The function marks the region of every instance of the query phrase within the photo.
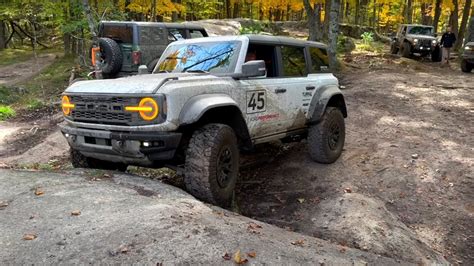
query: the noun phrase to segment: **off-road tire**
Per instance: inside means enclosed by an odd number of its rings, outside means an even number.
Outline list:
[[[123,172],[125,172],[127,168],[127,165],[120,163],[116,163],[104,161],[92,158],[87,157],[83,155],[78,151],[73,149],[70,149],[70,159],[72,164],[74,168],[100,169],[103,170],[115,170]]]
[[[335,162],[340,156],[344,147],[345,137],[345,126],[343,114],[340,109],[333,107],[328,107],[319,123],[309,127],[308,138],[308,148],[310,156],[313,160],[319,163],[329,164]],[[333,131],[337,129],[337,140],[334,139],[336,132]]]
[[[409,58],[411,55],[411,46],[408,42],[404,42],[403,45],[402,50],[401,52],[403,57]]]
[[[102,73],[109,77],[119,72],[121,69],[123,61],[123,57],[121,49],[117,42],[112,39],[108,38],[99,38],[99,45],[102,58],[103,61],[101,67]]]
[[[204,201],[224,207],[228,207],[231,205],[238,176],[239,168],[239,152],[236,135],[231,127],[223,124],[208,124],[194,131],[186,151],[184,183],[187,191],[197,198]],[[230,154],[228,162],[229,171],[228,178],[223,180],[218,178],[220,177],[218,168],[223,162],[219,160],[226,156]]]
[[[395,54],[394,55],[398,54],[399,50],[399,48],[395,45],[397,44],[393,43],[391,44],[391,48],[390,50],[391,54]]]
[[[433,51],[431,54],[431,58],[432,62],[441,62],[442,60],[442,52],[439,46],[437,46]]]
[[[461,62],[461,70],[466,73],[471,73],[474,65],[469,63],[467,60],[463,59]]]

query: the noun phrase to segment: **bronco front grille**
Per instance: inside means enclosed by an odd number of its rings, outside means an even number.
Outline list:
[[[97,123],[101,124],[122,125],[132,125],[138,118],[132,113],[125,113],[125,106],[137,105],[137,99],[130,97],[102,96],[75,96],[71,96],[71,101],[75,106],[71,113],[70,119],[78,122]]]

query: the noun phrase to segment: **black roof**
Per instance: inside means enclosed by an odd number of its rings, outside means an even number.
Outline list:
[[[167,28],[188,29],[193,29],[202,30],[205,28],[197,24],[187,22],[181,23],[175,23],[157,22],[153,22],[131,21],[101,21],[100,24],[103,25],[128,25],[147,26],[160,27]]]
[[[248,37],[251,43],[270,44],[279,44],[283,45],[300,46],[309,46],[322,48],[326,48],[328,46],[322,43],[304,40],[301,40],[293,38],[281,36],[261,35],[244,35]]]

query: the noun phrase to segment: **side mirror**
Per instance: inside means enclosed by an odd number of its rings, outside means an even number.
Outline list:
[[[148,69],[146,65],[140,65],[138,69],[138,75],[149,74],[149,73]]]
[[[265,76],[266,74],[266,68],[265,61],[261,60],[254,60],[246,62],[242,66],[242,75],[246,77],[256,77]]]

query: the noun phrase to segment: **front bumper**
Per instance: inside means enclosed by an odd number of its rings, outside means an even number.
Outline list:
[[[417,45],[412,45],[412,52],[417,53],[430,53],[436,50],[436,46],[428,45],[430,46],[426,45],[416,44]]]
[[[175,132],[123,132],[81,128],[77,128],[62,124],[59,128],[72,148],[81,152],[84,156],[106,161],[125,163],[129,165],[152,166],[171,160],[175,157],[176,151],[179,146],[181,140],[182,134]],[[148,147],[144,147],[144,143],[148,143]]]
[[[465,53],[462,55],[462,59],[465,60],[466,60],[470,63],[474,63],[474,53]]]

